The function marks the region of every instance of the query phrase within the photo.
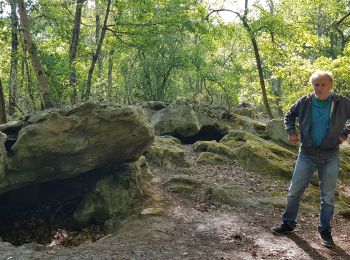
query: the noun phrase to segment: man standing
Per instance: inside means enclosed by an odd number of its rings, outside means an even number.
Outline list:
[[[282,217],[283,223],[279,226],[272,229],[273,233],[278,234],[285,234],[292,231],[296,225],[296,219],[299,207],[301,197],[305,190],[309,184],[313,174],[316,170],[318,171],[321,197],[320,222],[318,228],[323,246],[333,247],[334,243],[331,233],[331,222],[334,212],[334,197],[337,179],[339,172],[339,144],[346,140],[350,132],[350,125],[345,126],[346,122],[350,117],[350,100],[342,96],[330,92],[333,85],[333,76],[331,72],[318,70],[312,74],[309,80],[314,90],[312,93],[299,99],[290,109],[285,116],[285,127],[287,131],[289,140],[292,144],[296,144],[300,141],[301,143],[297,160],[288,193],[286,209]],[[300,136],[296,133],[295,123],[297,117],[300,129]]]

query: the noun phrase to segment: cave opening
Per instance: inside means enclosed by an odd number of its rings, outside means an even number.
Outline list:
[[[170,133],[167,135],[171,135],[175,137],[180,140],[183,144],[192,144],[198,141],[210,141],[214,140],[219,141],[227,134],[228,130],[225,128],[220,128],[219,126],[215,125],[207,125],[202,127],[198,133],[192,136],[184,136],[180,134],[176,133]]]
[[[15,246],[20,246],[24,244],[31,243],[48,246],[58,244],[65,246],[76,246],[84,242],[88,239],[94,241],[105,235],[102,226],[95,224],[91,224],[84,226],[76,222],[73,215],[85,195],[94,183],[110,172],[110,169],[103,169],[98,172],[94,171],[69,179],[52,181],[25,187],[15,190],[0,194],[0,237],[3,241],[8,242]]]

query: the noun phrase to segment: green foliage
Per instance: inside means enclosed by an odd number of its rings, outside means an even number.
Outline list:
[[[108,99],[122,103],[136,103],[146,100],[160,100],[169,102],[181,98],[188,98],[220,104],[230,107],[241,102],[247,102],[253,104],[263,111],[261,91],[252,44],[246,29],[235,12],[229,13],[237,18],[234,22],[226,23],[218,16],[210,15],[207,4],[196,0],[122,0],[112,2],[112,11],[109,17],[107,32],[100,56],[101,63],[93,72],[92,99],[99,100]],[[312,91],[308,82],[309,75],[317,68],[333,71],[335,78],[335,92],[350,96],[348,70],[350,59],[350,17],[346,16],[350,12],[348,1],[324,0],[276,0],[272,9],[258,0],[250,8],[246,19],[259,47],[270,106],[276,115],[280,115],[290,107],[299,97]],[[38,50],[39,59],[47,77],[51,94],[58,106],[70,104],[73,92],[69,85],[70,70],[69,63],[69,52],[75,15],[76,1],[56,0],[39,0],[27,4],[32,36]],[[96,15],[100,16],[100,26],[103,22],[106,8],[106,1],[95,0],[83,3],[82,22],[76,60],[73,66],[76,70],[78,95],[84,90],[93,54],[96,49]],[[25,112],[40,108],[39,88],[28,55],[23,53],[23,39],[19,32],[17,91],[19,105]],[[3,47],[0,57],[0,76],[4,84],[6,98],[8,98],[8,85],[11,68],[11,23],[9,17],[4,16],[0,21],[0,43]],[[25,60],[29,65],[29,74],[26,70]],[[114,64],[109,72],[109,60]],[[29,94],[33,95],[35,106],[30,98]],[[111,81],[107,81],[109,73]]]

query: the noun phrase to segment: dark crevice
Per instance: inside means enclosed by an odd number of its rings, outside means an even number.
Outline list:
[[[27,243],[47,244],[51,242],[58,230],[66,230],[72,233],[79,233],[82,229],[86,230],[90,227],[83,227],[76,222],[73,215],[82,200],[86,194],[97,181],[111,172],[111,168],[93,171],[70,179],[53,181],[30,186],[2,194],[0,194],[0,237],[5,241],[17,246]],[[91,237],[101,235],[101,234],[92,234]],[[93,231],[96,232],[96,227]]]
[[[208,126],[203,126],[198,133],[192,136],[184,136],[180,134],[176,133],[169,133],[167,134],[177,138],[184,144],[192,144],[198,141],[210,141],[214,140],[219,141],[227,134],[227,129],[225,128],[221,128],[217,126],[213,125],[206,125]]]
[[[19,132],[21,129],[22,125],[16,125],[12,126],[9,126],[3,129],[1,129],[1,132],[5,133],[7,135],[6,140],[4,144],[7,152],[7,156],[10,157],[14,156],[14,153],[12,149],[12,146],[16,143]]]

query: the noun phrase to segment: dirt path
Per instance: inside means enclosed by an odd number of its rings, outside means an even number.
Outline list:
[[[26,245],[16,248],[7,243],[0,243],[1,259],[299,259],[350,259],[350,221],[336,215],[333,224],[334,239],[337,247],[333,249],[325,248],[320,244],[317,231],[318,219],[318,210],[302,210],[299,219],[298,227],[293,234],[286,236],[275,236],[270,231],[271,227],[280,223],[280,217],[283,211],[283,201],[279,202],[281,195],[271,199],[271,194],[286,194],[288,182],[256,174],[242,168],[235,163],[217,166],[204,166],[196,163],[197,156],[189,146],[184,146],[186,157],[194,166],[194,172],[190,177],[210,184],[214,187],[242,187],[249,196],[241,201],[237,200],[230,203],[219,203],[211,200],[208,189],[200,190],[192,194],[170,192],[163,184],[168,180],[179,175],[179,171],[160,168],[154,170],[155,176],[152,182],[152,189],[153,197],[149,202],[151,206],[155,199],[164,209],[164,214],[135,216],[124,221],[118,234],[108,235],[95,242],[88,242],[76,247],[67,248],[58,246],[48,249],[35,245]]]

